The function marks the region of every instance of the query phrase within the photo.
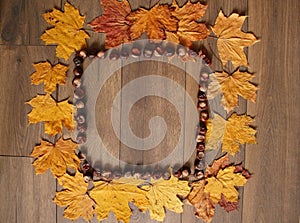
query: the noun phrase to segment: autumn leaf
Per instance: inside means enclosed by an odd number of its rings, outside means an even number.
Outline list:
[[[208,193],[204,191],[205,184],[205,180],[201,180],[192,184],[192,190],[188,197],[188,199],[189,203],[193,205],[195,209],[195,215],[206,222],[211,222],[214,216],[215,210],[215,206],[213,202],[211,200]]]
[[[206,13],[207,6],[203,5],[199,2],[195,3],[191,3],[189,0],[181,9],[177,4],[176,1],[173,1],[172,6],[176,9],[170,13],[178,20],[178,29],[175,33],[167,32],[167,40],[177,43],[181,44],[188,47],[192,46],[193,41],[204,40],[210,33],[205,24],[197,21]]]
[[[36,158],[33,164],[35,168],[36,174],[41,174],[45,172],[49,168],[54,176],[59,177],[66,173],[67,167],[77,169],[80,161],[75,153],[75,149],[77,148],[77,144],[70,140],[64,140],[60,138],[55,144],[42,140],[40,145],[36,146],[31,154],[32,157]]]
[[[206,143],[206,149],[208,150],[212,150],[218,149],[219,143],[221,143],[223,137],[225,132],[226,126],[226,120],[224,119],[219,115],[215,113],[213,116],[214,118],[208,120],[207,123]]]
[[[142,33],[146,32],[149,39],[166,39],[166,35],[165,31],[173,32],[177,31],[177,19],[172,16],[170,10],[172,9],[167,5],[163,5],[157,4],[149,10],[141,8],[131,13],[127,16],[127,20],[131,22],[132,24],[129,30],[130,32],[130,36],[132,40],[138,39],[142,34]]]
[[[244,51],[244,47],[250,46],[258,42],[257,38],[251,33],[246,33],[241,30],[243,24],[246,16],[240,16],[235,13],[231,14],[229,17],[225,17],[222,11],[220,11],[212,30],[217,37],[218,38],[217,43],[218,51],[223,64],[224,65],[229,61],[231,61],[234,67],[242,65],[247,66],[248,64],[246,56]]]
[[[44,88],[46,93],[51,93],[56,89],[56,85],[59,84],[65,84],[66,73],[68,69],[68,67],[64,65],[60,64],[55,64],[57,65],[53,66],[48,62],[41,62],[33,65],[36,71],[30,76],[31,78],[31,83],[37,85],[44,83]]]
[[[205,176],[208,177],[213,176],[217,176],[218,173],[220,169],[224,169],[225,167],[229,166],[229,158],[228,154],[225,154],[225,155],[221,157],[218,159],[214,160],[213,164],[212,165],[207,167],[206,169]]]
[[[44,122],[45,128],[45,133],[52,135],[62,132],[62,125],[63,125],[70,130],[74,128],[73,111],[73,105],[69,104],[67,100],[61,102],[57,102],[48,94],[44,95],[39,95],[32,99],[27,103],[33,107],[32,111],[28,115],[30,125],[32,123]]]
[[[222,151],[225,151],[232,155],[239,151],[239,146],[243,144],[249,143],[254,144],[256,143],[256,137],[255,139],[256,130],[250,127],[250,126],[253,121],[253,120],[250,116],[244,115],[240,115],[240,116],[235,113],[233,113],[229,118],[226,123],[226,127],[224,135],[222,141]]]
[[[122,178],[118,180],[113,180],[109,182],[102,181],[94,182],[94,187],[90,193],[91,198],[96,201],[96,206],[95,210],[97,214],[98,220],[100,221],[108,217],[110,210],[114,213],[118,221],[122,221],[126,223],[130,222],[131,210],[129,206],[128,207],[128,202],[132,202],[142,210],[145,210],[149,202],[146,197],[146,192],[138,188],[138,185],[145,181],[139,180],[134,180],[133,178],[131,183],[128,183],[128,179]]]
[[[66,174],[58,179],[59,184],[63,186],[65,189],[56,193],[54,200],[55,203],[60,206],[67,206],[64,212],[65,217],[71,220],[75,220],[81,217],[88,221],[93,217],[94,213],[94,201],[87,195],[88,183],[84,182],[83,174],[76,172],[75,176],[71,176]]]
[[[43,15],[47,23],[48,23],[54,26],[54,28],[49,29],[45,31],[41,38],[47,45],[52,44],[57,44],[56,52],[56,56],[60,58],[67,60],[74,51],[82,49],[86,44],[85,38],[86,40],[89,36],[86,32],[82,30],[83,24],[84,24],[85,16],[81,16],[78,10],[76,9],[70,4],[67,1],[64,6],[64,13],[56,9]]]
[[[247,181],[245,177],[240,173],[234,173],[235,166],[230,166],[220,170],[219,171],[216,177],[212,176],[206,179],[207,180],[207,184],[205,185],[204,192],[209,193],[210,199],[214,202],[212,203],[217,204],[221,199],[221,195],[223,194],[226,200],[232,202],[237,202],[238,200],[238,194],[239,194],[236,188],[235,187],[239,186],[243,186]]]
[[[169,180],[159,179],[161,180],[152,180],[150,184],[147,184],[140,187],[143,190],[147,191],[146,196],[149,200],[149,204],[148,208],[150,212],[150,218],[159,221],[163,221],[165,217],[165,209],[171,210],[176,213],[183,213],[183,207],[182,209],[183,204],[177,195],[184,197],[188,195],[190,191],[190,188],[187,181],[182,181],[177,178],[172,176]]]
[[[89,24],[95,32],[102,32],[106,33],[105,47],[109,48],[117,46],[125,42],[129,42],[130,40],[129,32],[130,22],[126,20],[126,16],[131,12],[130,6],[127,0],[120,1],[116,0],[101,0],[100,3],[104,10],[103,14],[95,19]]]
[[[241,72],[238,70],[231,75],[230,75],[225,72],[220,73],[216,72],[215,75],[216,79],[215,80],[220,84],[222,93],[223,95],[222,100],[222,104],[225,108],[227,112],[231,111],[234,107],[238,106],[238,96],[240,96],[244,98],[253,102],[257,101],[256,100],[256,92],[258,88],[253,84],[249,82],[255,76],[246,72]]]
[[[222,207],[223,207],[224,210],[228,212],[235,210],[237,210],[239,202],[237,201],[233,202],[227,201],[224,195],[222,193],[221,198],[221,200],[217,203]]]

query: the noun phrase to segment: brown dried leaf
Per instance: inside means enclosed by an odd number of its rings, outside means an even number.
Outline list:
[[[216,160],[215,159],[212,165],[207,167],[206,169],[205,176],[208,177],[213,176],[217,176],[217,172],[218,173],[220,169],[224,169],[225,167],[229,166],[229,158],[228,154],[225,154],[225,155]]]
[[[37,85],[43,83],[44,83],[44,88],[46,93],[51,93],[56,89],[56,85],[59,84],[65,84],[66,74],[68,68],[69,67],[61,64],[57,64],[53,66],[48,62],[41,62],[33,65],[35,68],[36,72],[35,72],[30,76],[31,78],[31,83]]]
[[[223,207],[225,211],[229,212],[235,210],[237,210],[239,202],[238,201],[234,202],[227,201],[224,195],[222,193],[221,198],[221,200],[217,203],[222,207]]]
[[[178,29],[176,33],[177,39],[169,33],[167,36],[167,40],[182,44],[183,45],[188,47],[192,46],[193,41],[204,40],[210,33],[210,32],[204,23],[196,22],[206,13],[207,6],[203,5],[199,2],[195,3],[191,3],[189,0],[183,7],[179,8],[175,0],[172,5],[176,9],[172,12],[172,16],[178,19]]]
[[[205,185],[205,180],[200,180],[202,181],[194,182],[192,185],[192,190],[188,197],[188,201],[194,206],[195,210],[195,215],[206,222],[211,222],[214,216],[215,209],[215,205],[214,204],[209,197],[209,194],[204,191]]]
[[[220,73],[216,72],[215,75],[216,79],[219,83],[221,87],[223,95],[222,99],[222,103],[225,108],[227,112],[231,111],[234,107],[238,106],[238,97],[239,95],[246,99],[251,101],[254,102],[256,101],[256,92],[258,88],[254,85],[255,84],[250,83],[250,80],[255,77],[255,76],[246,72],[241,72],[237,70],[238,71],[234,72],[231,76],[224,72]]]
[[[244,47],[250,46],[258,42],[257,38],[252,34],[243,32],[241,29],[242,26],[246,17],[247,16],[240,16],[235,13],[231,14],[229,17],[225,17],[222,11],[220,11],[215,23],[212,29],[214,33],[218,38],[217,45],[220,57],[224,66],[228,61],[231,61],[234,67],[242,65],[247,66],[248,64],[246,56],[244,52]]]
[[[103,14],[95,19],[89,24],[93,28],[95,32],[106,32],[106,37],[105,44],[107,48],[111,48],[130,41],[129,28],[131,24],[125,17],[131,12],[130,6],[127,0],[120,1],[116,0],[101,0],[100,3],[104,10]]]
[[[165,31],[173,32],[177,32],[177,19],[171,16],[171,9],[168,5],[163,5],[157,4],[149,10],[141,8],[131,13],[127,16],[127,20],[129,20],[132,24],[129,30],[130,32],[130,36],[132,40],[138,39],[142,34],[142,33],[146,32],[149,39],[166,39],[166,35]]]
[[[32,123],[45,122],[45,133],[52,135],[62,132],[62,125],[64,125],[67,129],[71,130],[74,128],[73,111],[73,105],[69,104],[67,100],[61,102],[57,102],[48,94],[44,95],[39,95],[27,102],[29,104],[33,107],[32,111],[28,115],[30,125]]]
[[[54,176],[59,177],[66,173],[67,166],[72,168],[77,169],[80,161],[75,153],[75,149],[77,148],[77,144],[71,140],[67,140],[59,139],[55,144],[42,140],[40,145],[35,147],[31,155],[31,156],[36,158],[33,164],[35,168],[36,174],[41,174],[45,172],[49,168]]]
[[[45,21],[54,26],[54,28],[49,29],[45,31],[41,38],[47,45],[52,44],[57,44],[56,52],[56,56],[60,58],[67,60],[74,51],[82,49],[86,44],[85,38],[86,39],[90,37],[86,32],[82,30],[83,24],[84,24],[85,16],[81,16],[78,10],[76,9],[70,4],[66,1],[64,8],[64,13],[56,9],[52,11],[44,14]]]
[[[58,179],[59,184],[61,184],[65,189],[56,193],[54,200],[55,203],[60,206],[67,206],[64,212],[64,216],[72,221],[82,217],[87,221],[88,221],[93,217],[94,213],[94,201],[87,195],[88,183],[85,182],[82,174],[77,171],[75,176],[71,176],[66,174]]]

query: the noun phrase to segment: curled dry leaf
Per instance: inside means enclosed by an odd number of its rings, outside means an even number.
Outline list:
[[[222,151],[227,152],[232,155],[239,151],[241,143],[242,144],[247,144],[245,143],[254,144],[256,143],[255,133],[256,135],[256,130],[250,127],[250,126],[253,121],[253,120],[250,116],[244,115],[240,115],[240,116],[235,113],[233,113],[226,122],[226,128],[222,141]]]
[[[36,71],[30,76],[31,78],[31,83],[37,85],[43,83],[44,83],[44,88],[46,93],[52,93],[55,89],[56,91],[56,85],[59,84],[65,84],[66,74],[68,68],[69,67],[61,64],[57,64],[53,66],[48,62],[41,62],[33,65]]]
[[[35,147],[31,155],[32,157],[36,158],[33,164],[35,168],[36,174],[41,174],[45,172],[49,168],[54,176],[59,177],[65,174],[68,167],[72,168],[77,169],[80,161],[75,153],[75,149],[77,148],[77,144],[70,140],[64,140],[60,138],[55,144],[42,140],[40,145]]]
[[[77,171],[75,176],[71,176],[66,174],[58,179],[59,184],[63,186],[65,189],[56,193],[54,200],[55,203],[60,206],[67,206],[64,212],[65,217],[71,220],[75,220],[81,217],[88,221],[93,217],[94,213],[94,209],[93,207],[95,203],[89,196],[87,193],[88,183],[85,182],[82,174]]]
[[[205,176],[208,177],[213,176],[217,176],[218,173],[220,169],[224,169],[225,167],[229,166],[229,158],[228,154],[225,154],[225,155],[216,160],[215,159],[212,165],[207,167],[206,169]]]
[[[149,10],[141,8],[131,13],[127,16],[127,20],[129,20],[132,24],[129,30],[130,32],[130,36],[132,40],[138,39],[142,34],[142,33],[146,32],[149,39],[166,39],[166,35],[165,31],[173,32],[177,32],[177,19],[172,16],[170,10],[173,10],[167,5],[163,5],[157,4]]]
[[[167,40],[177,43],[181,44],[188,47],[192,46],[193,41],[196,41],[206,39],[210,32],[207,28],[205,24],[197,21],[205,14],[207,7],[206,5],[202,5],[200,2],[192,3],[189,1],[182,7],[180,8],[175,0],[174,0],[171,6],[175,8],[175,10],[171,12],[172,16],[178,19],[178,30],[174,33],[167,31]]]
[[[113,180],[110,182],[101,181],[97,182],[93,182],[95,186],[90,193],[91,198],[96,201],[96,206],[95,210],[97,214],[98,220],[100,221],[108,217],[110,210],[114,213],[118,221],[124,221],[122,222],[127,223],[130,221],[131,211],[130,207],[128,206],[128,202],[133,202],[137,206],[144,212],[149,205],[149,201],[146,197],[146,192],[138,188],[138,185],[145,181],[132,179],[132,183],[128,183],[128,179],[122,178],[117,180]]]
[[[45,129],[45,133],[52,135],[62,132],[62,125],[63,125],[70,130],[74,128],[73,111],[73,105],[69,104],[67,100],[61,102],[57,102],[48,94],[44,95],[39,95],[27,102],[29,104],[33,107],[32,111],[28,115],[30,125],[32,123],[44,122]]]
[[[190,188],[187,181],[182,181],[177,178],[172,176],[169,180],[159,179],[161,180],[152,180],[151,183],[140,186],[141,189],[147,192],[146,196],[149,201],[149,205],[147,208],[149,209],[151,218],[161,222],[165,219],[165,209],[171,210],[176,213],[183,213],[183,207],[182,209],[183,204],[181,200],[177,196],[185,197],[190,193]]]
[[[188,197],[188,199],[189,203],[193,205],[195,209],[195,215],[206,222],[211,222],[214,216],[215,210],[215,206],[211,199],[210,200],[209,193],[208,193],[204,191],[205,185],[205,180],[201,180],[192,184],[192,190]]]
[[[239,202],[237,201],[233,202],[227,201],[224,195],[222,193],[221,198],[221,200],[217,203],[222,207],[223,207],[225,211],[229,212],[235,210],[237,210]]]
[[[54,27],[45,31],[41,38],[47,45],[52,44],[57,44],[56,52],[56,56],[60,58],[67,60],[74,51],[82,49],[86,44],[85,38],[86,39],[90,37],[86,32],[82,30],[84,24],[85,16],[81,16],[78,10],[73,7],[72,5],[67,2],[64,6],[64,13],[56,9],[43,15],[47,23],[53,25]]]
[[[250,46],[258,42],[257,38],[251,33],[246,33],[241,30],[243,24],[246,16],[240,16],[235,13],[231,14],[229,17],[225,17],[222,11],[220,11],[212,30],[218,38],[217,43],[218,50],[221,60],[224,66],[230,60],[235,68],[241,65],[247,66],[248,64],[246,56],[244,51],[244,47]]]
[[[207,193],[209,193],[210,199],[214,202],[212,203],[217,204],[221,199],[221,195],[223,194],[226,200],[230,202],[237,202],[239,193],[235,187],[239,186],[243,186],[247,181],[247,179],[240,173],[236,173],[234,172],[235,168],[234,166],[230,166],[223,169],[219,170],[216,176],[212,176],[207,178],[207,183],[204,190]]]
[[[100,3],[104,10],[103,14],[95,19],[89,24],[95,32],[106,32],[106,37],[105,44],[107,48],[115,47],[125,42],[129,42],[130,38],[129,33],[130,21],[126,20],[126,16],[131,12],[130,6],[127,0],[120,1],[116,0],[101,0]]]
[[[220,73],[216,72],[215,75],[216,79],[214,80],[216,81],[220,84],[222,93],[223,94],[222,99],[222,104],[225,108],[227,112],[231,111],[234,107],[238,106],[238,96],[240,96],[244,98],[253,102],[257,101],[256,100],[256,94],[257,88],[254,84],[250,83],[251,79],[255,77],[255,76],[246,72],[241,72],[237,70],[237,71],[230,75],[224,72]]]

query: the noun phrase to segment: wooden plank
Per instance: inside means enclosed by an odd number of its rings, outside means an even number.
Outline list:
[[[59,8],[61,0],[46,0],[42,2],[37,1],[33,0],[24,1],[20,0],[11,1],[7,0],[1,0],[0,11],[1,16],[0,23],[0,28],[1,32],[0,39],[0,44],[27,45],[44,45],[44,44],[40,37],[47,27],[49,27],[42,16],[42,14],[53,9],[54,7]]]
[[[300,133],[299,128],[300,119],[299,112],[299,86],[300,82],[298,73],[300,69],[298,60],[300,52],[299,47],[299,26],[295,25],[300,23],[300,18],[297,10],[300,6],[299,1],[295,0],[291,0],[275,3],[270,0],[262,2],[256,1],[249,1],[249,29],[261,38],[261,42],[255,45],[249,49],[249,61],[253,71],[257,76],[256,80],[259,84],[258,96],[256,105],[249,104],[249,113],[256,116],[256,122],[258,126],[257,140],[258,144],[254,146],[248,146],[246,153],[246,165],[254,174],[254,176],[245,187],[244,199],[243,222],[298,222],[300,213],[298,208],[300,204],[299,183],[300,178],[299,171],[299,146],[300,142],[299,137]]]
[[[33,159],[29,158],[13,157],[0,156],[0,187],[1,189],[0,198],[3,204],[0,210],[1,221],[6,222],[33,222],[42,223],[47,222],[52,223],[56,223],[56,210],[55,205],[52,200],[55,194],[56,182],[50,172],[36,177],[34,168],[31,164]]]
[[[0,144],[0,155],[28,156],[31,152],[35,144],[40,141],[40,137],[44,137],[43,128],[43,124],[33,124],[28,126],[27,112],[28,114],[31,110],[31,106],[24,103],[39,94],[44,94],[43,85],[36,86],[30,85],[30,75],[35,71],[32,63],[49,60],[50,61],[55,61],[54,51],[54,47],[32,46],[25,47],[23,46],[0,46],[0,50],[2,57],[0,62],[1,70],[1,88],[0,93],[2,100],[0,107],[1,116],[0,120],[1,122],[0,133],[3,137]]]

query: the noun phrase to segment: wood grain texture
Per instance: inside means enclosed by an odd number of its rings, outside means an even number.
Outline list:
[[[42,175],[36,176],[34,168],[31,164],[33,159],[29,158],[0,156],[0,186],[1,190],[0,197],[2,204],[0,210],[1,222],[19,222],[56,223],[56,208],[52,199],[55,193],[56,183],[50,172],[48,172]]]
[[[258,145],[247,146],[245,154],[246,160],[245,166],[255,175],[245,186],[239,210],[228,214],[220,208],[216,208],[216,215],[213,221],[217,223],[222,222],[250,223],[254,222],[265,223],[298,222],[300,201],[299,188],[300,180],[299,171],[299,125],[300,121],[299,108],[299,41],[299,25],[300,19],[298,11],[300,4],[298,0],[275,1],[269,0],[262,1],[254,0],[208,0],[208,10],[204,18],[209,24],[213,24],[221,8],[227,16],[234,12],[249,16],[242,29],[254,32],[262,41],[248,49],[249,55],[250,70],[258,76],[254,82],[259,84],[257,104],[243,102],[241,107],[235,111],[242,113],[247,110],[248,114],[256,116],[257,134]],[[2,100],[0,107],[1,118],[0,133],[2,137],[0,148],[0,178],[1,198],[4,203],[0,209],[0,217],[6,222],[42,222],[48,223],[56,222],[65,223],[72,222],[62,217],[63,208],[56,208],[52,202],[56,187],[55,181],[50,174],[35,176],[34,171],[31,165],[32,159],[26,157],[43,135],[43,124],[27,126],[26,114],[30,111],[30,106],[23,105],[25,101],[29,100],[38,93],[43,93],[42,86],[30,86],[29,76],[34,70],[31,64],[36,62],[48,60],[54,63],[59,62],[55,57],[55,46],[45,47],[39,37],[48,26],[40,15],[54,7],[60,8],[66,1],[50,0],[40,1],[0,0],[0,53],[2,57],[0,61],[1,72],[0,95]],[[86,22],[90,21],[102,13],[98,0],[69,0],[75,7],[79,7],[82,14],[87,15]],[[193,211],[192,207],[184,206],[185,214],[179,215],[168,212],[165,222],[174,223],[203,223],[192,215]],[[104,35],[89,31],[92,41],[88,41],[89,48],[103,48]],[[68,85],[59,88],[58,96],[60,100],[69,97],[73,90],[70,83],[72,78],[72,67],[68,74]],[[129,0],[133,9],[142,6],[148,8],[158,0]],[[145,115],[146,100],[137,103],[132,113],[132,117]],[[131,221],[138,223],[151,222],[148,215],[135,211]],[[133,128],[137,135],[144,135],[148,132],[144,127],[144,122],[135,122]],[[216,41],[214,38],[199,43],[216,52]],[[220,70],[221,66],[215,55],[213,59],[213,69]],[[127,74],[143,68],[134,65],[126,70]],[[104,223],[116,223],[115,217],[111,215]],[[244,161],[244,154],[243,149],[235,160]],[[186,89],[193,88],[193,83],[185,79]],[[129,155],[121,152],[124,159]],[[159,67],[156,71],[161,71],[166,68]],[[117,146],[117,154],[122,151]],[[91,223],[99,222],[94,218]],[[165,102],[159,102],[158,108]],[[83,223],[83,219],[74,222]],[[65,63],[72,64],[71,59]],[[171,1],[163,0],[163,4]],[[121,79],[117,79],[121,87]],[[113,91],[107,90],[108,95]],[[141,126],[144,130],[138,131]]]

